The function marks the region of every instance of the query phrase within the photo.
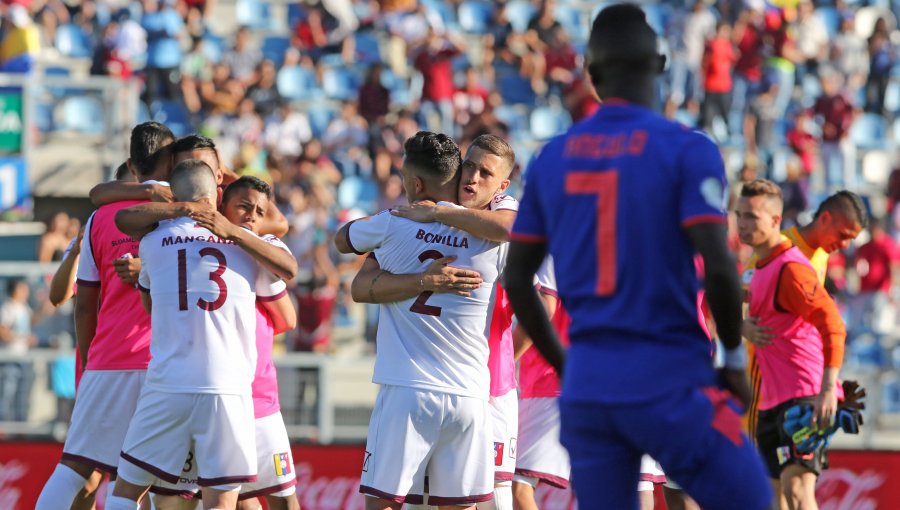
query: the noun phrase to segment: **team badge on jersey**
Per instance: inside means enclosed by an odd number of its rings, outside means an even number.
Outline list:
[[[284,476],[290,474],[292,470],[290,452],[286,452],[284,453],[280,453],[273,455],[275,467],[276,475],[279,476]]]
[[[495,466],[502,466],[503,462],[504,443],[500,442],[494,442],[495,456]]]

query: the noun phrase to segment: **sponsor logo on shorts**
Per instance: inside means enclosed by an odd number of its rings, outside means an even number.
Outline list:
[[[289,452],[284,452],[273,455],[276,475],[279,476],[283,476],[287,475],[291,473],[291,466],[292,464]]]
[[[516,458],[517,448],[517,442],[516,438],[511,438],[509,444],[509,456],[512,460]]]
[[[494,442],[495,458],[495,466],[502,466],[503,462],[504,443],[500,442]]]
[[[367,473],[370,459],[371,459],[372,453],[368,451],[365,451],[364,460],[362,471]]]
[[[789,446],[784,446],[776,448],[776,453],[779,465],[783,465],[789,461],[792,457],[792,451],[791,453],[792,448]]]

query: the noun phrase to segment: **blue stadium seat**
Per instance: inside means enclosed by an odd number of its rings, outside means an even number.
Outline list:
[[[225,49],[225,41],[221,36],[207,32],[203,37],[203,55],[211,61],[211,62],[216,63],[220,62],[223,56]]]
[[[828,33],[829,39],[833,39],[836,35],[838,33],[841,20],[838,12],[835,7],[827,5],[821,5],[816,7],[815,14],[823,23]]]
[[[286,36],[281,36],[274,35],[270,36],[267,36],[263,41],[261,50],[264,58],[272,61],[276,67],[281,67],[284,60],[285,53],[291,46],[290,38]]]
[[[492,5],[486,2],[475,0],[468,0],[460,4],[458,14],[460,27],[464,31],[469,33],[480,34],[486,33],[494,11]]]
[[[181,137],[195,132],[189,113],[183,104],[177,101],[154,101],[150,106],[150,113],[153,120],[164,124],[169,127],[175,136]]]
[[[314,137],[321,137],[324,133],[328,125],[338,114],[336,110],[331,106],[319,104],[312,104],[305,112],[308,118],[312,133]]]
[[[856,119],[850,129],[850,137],[857,147],[871,149],[884,148],[885,144],[886,128],[886,124],[884,118],[878,114],[866,113]]]
[[[542,140],[546,140],[565,131],[571,125],[572,121],[568,112],[560,108],[546,107],[540,107],[531,112],[530,119],[530,130],[535,139]]]
[[[351,175],[345,177],[338,186],[337,193],[337,201],[341,208],[347,209],[352,208],[357,208],[362,210],[369,214],[376,212],[374,210],[377,204],[379,192],[377,185],[370,179],[365,177]]]
[[[510,105],[498,105],[493,112],[497,119],[507,126],[510,132],[521,132],[529,129],[529,121],[527,113],[524,108]]]
[[[444,0],[421,0],[421,3],[430,11],[437,14],[443,21],[445,28],[455,28],[457,25],[457,16],[453,6],[448,2]]]
[[[499,92],[505,104],[517,104],[534,105],[536,100],[536,96],[528,79],[522,76],[517,72],[506,72],[508,73],[498,74],[497,83]]]
[[[306,21],[307,15],[303,8],[299,2],[288,3],[287,11],[287,15],[288,25],[289,29],[293,30],[296,25],[302,21]]]
[[[93,54],[89,37],[81,28],[73,24],[65,24],[58,27],[55,38],[55,48],[64,56],[74,58],[90,58]]]
[[[585,42],[589,38],[590,27],[589,23],[585,18],[585,11],[579,7],[558,4],[555,10],[555,16],[557,21],[563,26],[570,36],[572,41]]]
[[[52,131],[54,126],[53,111],[53,103],[44,101],[36,100],[34,106],[34,119],[39,132],[44,133],[48,133]]]
[[[537,8],[532,3],[525,0],[511,0],[506,6],[506,16],[513,28],[517,32],[525,32],[531,19],[537,12]]]
[[[662,36],[665,34],[671,12],[671,8],[669,6],[662,3],[650,3],[640,6],[645,13],[648,24],[653,28],[657,35]]]
[[[886,362],[880,343],[877,338],[869,334],[865,334],[857,337],[850,342],[847,347],[847,356],[848,364],[856,369],[877,368],[882,366]]]
[[[342,100],[349,100],[357,97],[359,84],[356,76],[353,72],[343,68],[328,68],[323,72],[322,81],[323,89],[327,98]]]
[[[104,131],[104,121],[103,104],[98,98],[90,96],[72,96],[65,99],[62,106],[62,125],[63,129],[88,134],[102,134]]]
[[[358,63],[364,64],[381,63],[382,59],[380,51],[380,43],[374,32],[370,30],[359,31],[354,34],[355,46],[355,56]]]
[[[317,95],[318,89],[314,72],[310,70],[298,66],[282,67],[278,72],[276,80],[276,85],[280,94],[287,99],[292,100],[309,100],[314,99]]]
[[[237,0],[235,14],[238,25],[242,25],[254,29],[267,29],[272,28],[272,22],[270,14],[269,4],[260,0]]]
[[[900,109],[900,81],[892,79],[889,82],[886,90],[884,102],[884,107],[888,112],[897,113]]]
[[[900,379],[894,374],[886,374],[881,381],[881,412],[895,414],[900,412]]]

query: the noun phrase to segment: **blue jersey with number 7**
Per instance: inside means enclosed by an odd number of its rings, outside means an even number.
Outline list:
[[[693,261],[694,251],[685,228],[700,222],[724,222],[725,180],[722,158],[715,144],[703,134],[675,123],[644,107],[617,101],[608,101],[593,115],[547,143],[530,167],[512,239],[521,242],[545,242],[555,261],[559,294],[571,318],[570,334],[571,348],[563,384],[563,399],[609,402],[635,402],[654,398],[680,387],[713,383],[714,376],[709,357],[709,341],[698,323],[697,302],[698,280]]]

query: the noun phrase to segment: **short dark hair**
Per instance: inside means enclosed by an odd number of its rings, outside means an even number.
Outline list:
[[[646,19],[646,15],[639,6],[628,3],[612,5],[603,9],[593,21],[585,56],[588,72],[594,85],[598,85],[603,75],[610,71],[617,71],[641,75],[658,73],[661,69],[661,57],[657,50],[657,35]]]
[[[22,284],[27,285],[27,283],[24,279],[18,278],[11,278],[7,283],[6,289],[7,291],[7,297],[11,297],[15,290],[18,285]]]
[[[137,125],[132,129],[130,141],[129,156],[131,162],[140,175],[144,176],[152,174],[161,151],[176,139],[170,129],[161,123],[154,121],[149,121]]]
[[[198,195],[210,196],[215,200],[216,188],[215,172],[204,162],[197,159],[190,159],[179,163],[173,168],[170,179],[171,187],[177,201],[195,201]]]
[[[854,222],[863,228],[867,227],[869,222],[869,218],[867,210],[864,203],[859,195],[847,190],[841,190],[831,195],[822,202],[817,209],[814,215],[814,220],[819,218],[823,212],[828,211],[832,216],[839,215],[849,220]]]
[[[271,186],[257,177],[249,176],[242,176],[227,186],[223,193],[222,202],[225,203],[239,190],[244,189],[252,189],[264,194],[267,198],[272,199],[272,190]]]
[[[216,150],[216,146],[213,140],[208,137],[198,134],[191,134],[177,139],[172,145],[172,155],[176,154],[198,150]]]
[[[124,162],[118,166],[114,174],[115,180],[122,180],[128,175],[129,171],[128,167],[127,162]]]
[[[458,145],[448,135],[424,131],[420,131],[404,143],[405,157],[404,165],[410,168],[423,178],[429,180],[438,185],[444,185],[458,176],[462,159]]]

